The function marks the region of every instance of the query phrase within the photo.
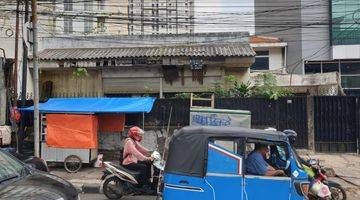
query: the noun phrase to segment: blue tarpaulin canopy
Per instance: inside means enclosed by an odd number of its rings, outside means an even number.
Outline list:
[[[135,113],[150,112],[153,106],[155,99],[153,98],[50,98],[47,102],[39,104],[39,109],[40,113]],[[33,111],[34,107],[32,106],[21,110],[28,111]]]

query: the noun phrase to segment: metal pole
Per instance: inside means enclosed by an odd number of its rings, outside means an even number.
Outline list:
[[[23,23],[23,40],[22,45],[23,43],[23,50],[22,69],[22,79],[21,84],[22,82],[21,89],[21,107],[25,107],[27,94],[27,88],[26,90],[27,84],[27,74],[28,54],[28,50],[26,38],[24,34],[27,34],[27,30],[26,24],[28,23],[29,19],[29,0],[24,0],[25,2],[24,25]],[[25,119],[26,118],[22,117],[20,122],[19,133],[19,143],[18,147],[20,152],[22,151],[23,141],[25,134]]]
[[[26,102],[26,96],[27,78],[27,68],[28,50],[27,46],[24,35],[23,36],[23,56],[22,75],[22,81],[21,100],[21,106],[24,107]],[[29,0],[24,0],[25,2],[25,9],[24,24],[26,24],[29,20]],[[27,33],[27,31],[23,31],[23,33]],[[28,27],[23,27],[23,29],[26,28]]]
[[[20,0],[17,0],[16,9],[16,19],[15,36],[15,45],[14,66],[13,83],[14,97],[13,102],[13,106],[17,106],[17,97],[18,99],[17,90],[17,82],[18,80],[17,76],[18,64],[18,47],[19,29],[19,14]]]
[[[37,51],[38,50],[37,29],[37,0],[32,0],[32,19],[33,39],[33,67],[34,73],[33,71],[34,92],[34,144],[35,156],[39,157],[39,123],[40,125],[39,118],[39,75]]]

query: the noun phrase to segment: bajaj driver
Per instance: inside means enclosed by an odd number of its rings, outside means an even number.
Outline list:
[[[284,176],[285,172],[282,170],[277,170],[267,163],[265,159],[267,155],[269,152],[269,147],[266,145],[260,143],[256,143],[258,144],[255,144],[255,149],[249,154],[247,159],[246,160],[246,170],[247,174],[265,176]]]
[[[144,131],[138,127],[131,127],[128,133],[128,138],[125,139],[125,142],[123,154],[123,163],[122,161],[123,166],[130,170],[139,171],[141,174],[141,183],[144,183],[149,180],[149,179],[151,175],[151,163],[154,159],[154,158],[150,156],[151,152],[144,147],[140,144],[140,143],[143,137]]]

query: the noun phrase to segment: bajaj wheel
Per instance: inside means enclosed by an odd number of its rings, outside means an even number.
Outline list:
[[[112,199],[119,199],[123,196],[124,192],[124,183],[122,180],[115,176],[112,176],[105,180],[105,181],[103,184],[103,192],[107,198]]]
[[[75,155],[71,155],[67,157],[66,157],[64,161],[64,166],[67,172],[72,173],[74,173],[80,170],[82,166],[82,162],[80,158],[81,157],[79,157]]]

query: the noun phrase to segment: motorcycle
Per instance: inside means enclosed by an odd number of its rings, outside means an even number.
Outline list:
[[[160,152],[154,151],[151,156],[155,159],[152,163],[152,170],[151,180],[149,183],[143,184],[139,183],[140,172],[130,170],[121,165],[118,165],[114,163],[108,162],[104,162],[105,168],[104,174],[101,179],[103,180],[103,192],[107,198],[112,199],[119,199],[124,196],[135,195],[157,195],[158,176],[154,174],[155,169],[160,170],[164,170],[164,162],[161,157]]]
[[[341,185],[335,182],[328,180],[326,173],[322,166],[320,164],[319,160],[310,159],[307,162],[303,164],[304,168],[312,179],[310,186],[309,195],[309,199],[321,199],[342,200],[346,200],[346,194],[345,190],[341,187]]]

